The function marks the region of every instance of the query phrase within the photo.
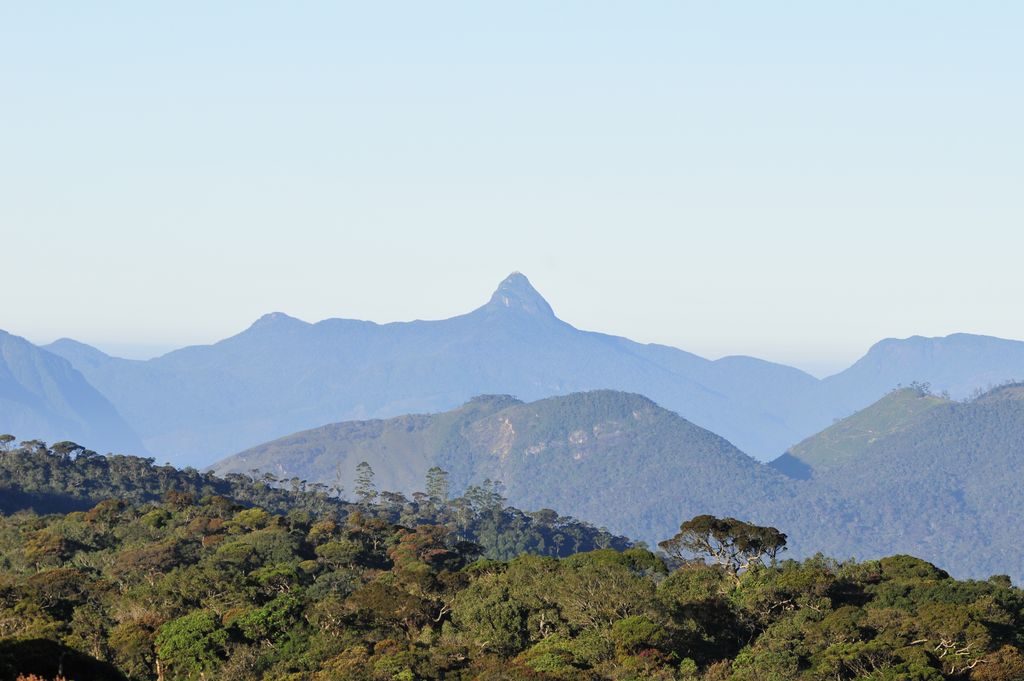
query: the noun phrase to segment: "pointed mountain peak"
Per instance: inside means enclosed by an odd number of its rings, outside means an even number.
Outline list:
[[[285,328],[297,326],[305,326],[307,323],[281,312],[274,312],[265,314],[255,321],[250,327],[250,329],[266,329]]]
[[[514,272],[501,282],[493,294],[487,307],[493,309],[507,309],[519,311],[538,316],[554,316],[553,310],[547,302],[531,284],[525,275],[518,272]]]

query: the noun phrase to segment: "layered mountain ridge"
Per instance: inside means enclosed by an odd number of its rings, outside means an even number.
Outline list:
[[[87,382],[68,360],[39,348],[23,338],[0,331],[0,432],[47,438],[51,441],[70,440],[86,442],[102,451],[130,451],[140,454],[146,453],[142,442],[109,401]]]
[[[763,457],[781,450],[818,420],[831,418],[831,411],[815,407],[781,413],[773,407],[817,384],[816,379],[795,369],[751,358],[713,362],[671,347],[639,344],[624,338],[579,330],[560,320],[522,274],[514,274],[501,283],[488,302],[472,312],[446,320],[382,323],[334,318],[311,324],[277,313],[263,317],[240,334],[208,346],[191,346],[145,362],[109,358],[63,341],[49,347],[73,363],[118,406],[143,437],[150,450],[178,464],[205,465],[228,453],[292,432],[340,420],[387,417],[409,412],[447,410],[478,394],[507,393],[528,400],[585,390],[610,388],[642,393]],[[759,385],[751,390],[749,377]]]
[[[960,334],[944,339],[883,340],[862,359],[842,373],[821,381],[797,369],[749,357],[727,357],[712,361],[670,346],[637,343],[626,338],[580,330],[561,320],[524,275],[516,272],[500,283],[486,304],[471,312],[445,320],[386,323],[341,319],[309,323],[278,312],[265,315],[241,333],[211,345],[186,347],[147,361],[119,359],[65,338],[46,348],[70,361],[118,410],[156,456],[178,464],[204,466],[225,455],[294,432],[344,420],[382,418],[413,412],[436,412],[451,409],[480,394],[510,394],[527,401],[586,390],[611,389],[643,394],[692,422],[718,434],[759,460],[770,460],[804,438],[877,399],[898,384],[924,380],[957,396],[1024,374],[1024,343]]]

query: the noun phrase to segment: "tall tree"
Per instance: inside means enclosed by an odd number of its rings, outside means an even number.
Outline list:
[[[438,506],[447,502],[449,497],[449,476],[448,472],[437,466],[433,466],[427,471],[425,484],[426,488],[426,493],[431,503]]]
[[[368,462],[364,461],[359,463],[356,469],[357,474],[355,486],[355,492],[359,503],[366,505],[372,504],[378,496],[377,490],[373,481],[374,473],[372,468]]]

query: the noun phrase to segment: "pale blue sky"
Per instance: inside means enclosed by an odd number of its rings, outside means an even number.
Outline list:
[[[562,318],[578,326],[676,345],[705,355],[752,354],[822,371],[844,365],[881,337],[969,331],[1024,339],[1022,252],[1024,245],[1024,4],[1012,2],[603,3],[589,2],[510,3],[3,3],[0,7],[0,225],[4,255],[0,327],[42,343],[66,335],[107,347],[171,346],[219,339],[243,328],[265,311],[280,310],[311,321],[335,315],[385,321],[452,316],[483,303],[499,280],[515,269],[526,273]]]

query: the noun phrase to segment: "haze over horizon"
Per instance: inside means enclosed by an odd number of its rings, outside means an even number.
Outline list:
[[[154,358],[181,348],[196,345],[209,345],[241,332],[256,322],[258,318],[223,337],[189,343],[174,344],[148,343],[140,344],[128,342],[109,341],[91,342],[81,338],[73,338],[74,340],[87,343],[114,357],[144,360]],[[855,355],[846,359],[799,358],[791,361],[780,360],[765,356],[759,357],[799,368],[819,378],[835,374],[849,366],[869,349],[867,345]],[[716,354],[713,348],[706,352],[696,352],[710,359],[717,359],[731,355],[741,354],[756,356],[752,353],[722,353]],[[399,323],[413,321],[423,318],[418,317],[406,320],[367,320],[378,324]],[[335,315],[318,319],[301,319],[301,321],[312,324],[329,319],[345,318],[345,315]],[[71,336],[60,336],[43,340],[29,339],[39,345],[45,345],[61,338],[72,338]],[[264,313],[260,318],[277,314],[283,314],[299,319],[285,310],[277,310]],[[512,279],[522,273],[517,270],[511,273],[502,283]],[[474,306],[451,317],[467,313],[479,306]],[[695,352],[693,348],[677,346],[684,350]],[[586,331],[604,331],[601,329],[589,329],[578,327]],[[554,310],[555,315],[564,321],[568,321],[558,315],[558,311]],[[541,291],[536,292],[550,303]],[[628,338],[628,334],[618,334]],[[924,334],[911,334],[919,337]],[[640,341],[656,343],[659,341]],[[481,299],[481,305],[486,300]]]
[[[508,271],[523,270],[563,319],[575,326],[679,347],[710,358],[742,353],[797,366],[820,376],[847,366],[881,338],[965,332],[1024,339],[1019,266],[1023,212],[1018,196],[1024,160],[1024,47],[1018,38],[1024,7],[924,2],[839,8],[809,2],[778,6],[520,4],[516,8],[335,5],[207,7],[201,15],[179,6],[0,7],[0,61],[8,106],[0,108],[0,220],[8,285],[0,296],[0,327],[41,344],[68,336],[120,355],[138,357],[230,336],[273,309],[310,321],[338,317],[389,321],[448,318],[476,308]]]

